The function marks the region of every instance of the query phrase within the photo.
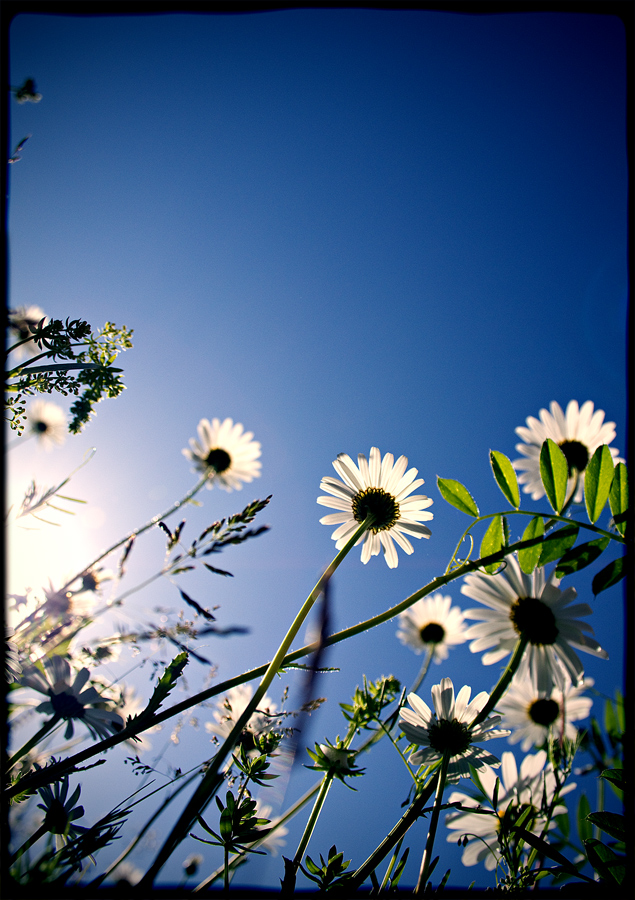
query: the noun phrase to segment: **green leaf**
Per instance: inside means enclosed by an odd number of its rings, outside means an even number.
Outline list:
[[[612,562],[604,568],[593,578],[592,587],[594,596],[614,585],[618,583],[626,574],[625,557],[620,557]]]
[[[133,719],[139,719],[154,713],[161,705],[173,688],[181,675],[188,661],[188,652],[182,652],[175,657],[168,666],[160,679],[146,708]]]
[[[479,517],[479,510],[474,500],[468,490],[459,481],[437,477],[437,484],[440,492],[444,499],[451,505],[470,516]]]
[[[540,558],[542,551],[542,543],[537,543],[536,545],[518,551],[518,560],[521,570],[526,574],[531,574],[536,567]],[[522,541],[527,540],[544,535],[544,521],[542,517],[536,516],[531,519],[522,536]]]
[[[231,572],[214,567],[204,562],[203,561],[203,565],[212,573],[228,577],[233,577],[233,574]]]
[[[571,875],[578,877],[582,877],[585,881],[591,881],[579,873],[573,864],[561,854],[551,845],[530,831],[522,827],[515,828],[514,832],[528,844],[537,850],[543,855],[555,861]]]
[[[578,802],[577,815],[577,824],[579,837],[582,842],[584,842],[592,837],[592,829],[590,824],[588,821],[588,817],[591,811],[589,802],[585,793],[582,793]]]
[[[496,451],[490,451],[490,462],[495,479],[499,487],[511,506],[518,509],[520,505],[520,493],[516,473],[510,460],[503,453]]]
[[[593,867],[603,879],[614,883],[621,884],[625,876],[625,861],[624,857],[619,857],[606,845],[595,839],[584,840],[584,844],[589,861]]]
[[[502,517],[497,514],[492,520],[482,540],[480,548],[480,557],[482,558],[497,552],[504,546],[504,539]],[[501,562],[496,562],[485,567],[485,571],[491,574],[500,566]]]
[[[623,535],[625,535],[627,514],[629,502],[628,473],[625,463],[618,463],[614,475],[609,494],[609,502],[616,528]]]
[[[619,741],[623,735],[618,726],[617,718],[615,709],[611,700],[608,697],[604,706],[604,728],[609,737]]]
[[[568,839],[570,831],[569,814],[567,812],[555,816],[556,825],[560,831],[563,835],[565,839]]]
[[[392,888],[396,888],[399,882],[407,861],[409,853],[409,847],[407,847],[398,863],[390,880],[390,885]],[[398,846],[401,847],[401,841]]]
[[[540,456],[540,473],[547,497],[554,511],[559,514],[565,505],[568,477],[568,466],[566,458],[558,445],[548,437],[542,445]]]
[[[579,530],[579,526],[575,524],[570,525],[565,525],[557,530],[547,535],[543,543],[539,563],[541,567],[558,559],[575,544]]]
[[[594,453],[586,468],[585,475],[585,502],[590,522],[594,524],[600,516],[608,498],[614,476],[614,465],[610,451],[607,445],[601,445]]]
[[[615,708],[619,729],[622,734],[625,732],[626,728],[625,709],[624,698],[620,690],[616,688],[615,695]]]
[[[626,820],[623,815],[605,811],[589,813],[588,820],[598,827],[607,834],[619,840],[625,840],[627,832]]]
[[[567,551],[558,563],[556,570],[556,578],[562,578],[586,567],[596,560],[608,546],[611,538],[605,537],[600,538],[584,543]]]
[[[625,786],[623,769],[606,769],[601,772],[601,777],[610,782],[618,791],[623,792]]]

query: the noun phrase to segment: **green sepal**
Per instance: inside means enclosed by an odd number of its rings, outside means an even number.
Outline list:
[[[579,526],[575,524],[570,524],[562,527],[546,536],[542,545],[539,561],[539,566],[544,566],[552,562],[561,558],[574,545],[578,535],[579,530]]]
[[[495,479],[500,489],[510,505],[516,509],[520,508],[520,493],[516,473],[511,462],[506,455],[497,451],[490,451],[490,462]]]
[[[609,503],[615,526],[621,535],[625,535],[628,506],[629,504],[629,492],[627,466],[623,463],[619,463],[616,467],[609,494]]]
[[[586,567],[596,560],[608,546],[611,538],[605,537],[600,538],[584,543],[567,551],[558,563],[556,570],[556,577],[562,578]]]
[[[566,458],[560,447],[552,440],[547,438],[542,446],[540,454],[540,469],[541,479],[549,502],[556,513],[560,513],[565,504],[568,479],[568,466]]]
[[[479,517],[479,510],[473,498],[465,486],[456,480],[448,479],[444,479],[437,476],[437,485],[442,496],[448,503],[461,511],[475,518]]]
[[[554,816],[557,827],[564,837],[566,839],[568,839],[570,832],[570,825],[568,812]]]
[[[600,516],[609,496],[612,482],[614,478],[614,464],[608,445],[602,445],[596,449],[586,468],[585,473],[584,486],[585,502],[590,522],[594,524]]]
[[[496,514],[493,518],[483,537],[480,548],[480,557],[482,558],[497,552],[505,546],[502,517]],[[497,570],[501,565],[500,561],[484,567],[485,571],[491,574]]]
[[[518,561],[521,569],[525,574],[530,575],[534,570],[538,564],[542,551],[542,542],[532,546],[518,551]],[[523,541],[544,535],[544,519],[540,516],[536,516],[531,519],[522,536]]]
[[[626,574],[625,557],[620,557],[612,562],[604,568],[593,578],[592,585],[592,591],[596,596],[601,592],[618,583]]]

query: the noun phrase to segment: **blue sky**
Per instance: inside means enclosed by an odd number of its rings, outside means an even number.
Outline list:
[[[12,145],[32,134],[10,175],[10,284],[12,305],[38,304],[51,317],[85,317],[97,328],[107,319],[134,328],[134,349],[122,356],[127,389],[119,400],[103,402],[87,430],[48,455],[31,442],[10,453],[11,489],[19,493],[33,476],[50,485],[73,470],[92,446],[96,457],[73,478],[71,494],[88,502],[71,524],[18,536],[11,590],[59,580],[182,495],[195,482],[181,453],[201,417],[234,417],[262,441],[262,478],[236,495],[205,491],[202,508],[188,511],[188,535],[259,496],[275,495],[263,518],[272,531],[245,547],[228,550],[221,563],[236,574],[230,581],[196,573],[181,585],[203,604],[219,604],[219,623],[247,625],[251,634],[207,646],[221,679],[268,659],[334,549],[315,499],[337,453],[368,453],[371,446],[408,456],[434,500],[431,538],[390,572],[381,558],[362,568],[355,550],[334,582],[335,627],[346,627],[397,602],[442,572],[468,519],[442,502],[435,476],[464,481],[486,512],[504,508],[487,462],[492,447],[516,458],[514,429],[552,401],[591,400],[617,423],[616,447],[625,450],[626,220],[625,55],[623,25],[612,16],[552,13],[489,15],[373,10],[293,10],[236,16],[171,15],[111,17],[20,15],[11,28],[11,83],[33,76],[44,100],[11,108]],[[353,819],[342,822],[341,803],[327,807],[309,851],[325,853],[334,841],[358,864],[396,820],[407,789],[396,757],[381,747],[358,794],[340,794]],[[406,683],[416,676],[419,660],[396,640],[394,622],[334,650],[327,663],[341,668],[319,687],[330,698],[306,738],[318,741],[345,731],[337,709],[363,677],[392,673]],[[578,592],[600,612],[591,624],[612,660],[584,659],[601,692],[612,694],[621,677],[621,589],[615,588],[593,601],[586,578]],[[491,688],[496,674],[463,646],[430,674],[422,696],[445,674],[478,690]],[[164,583],[130,601],[128,623],[153,618],[152,607],[181,604],[175,587]],[[156,569],[163,557],[163,539],[152,531],[131,558],[130,585]],[[452,865],[452,883],[488,883],[482,869],[462,870],[457,849],[441,844],[440,872]],[[200,759],[207,736],[191,727],[170,759]],[[245,883],[277,884],[282,866],[256,860],[244,872]],[[286,796],[293,800],[312,780],[300,769]],[[187,673],[193,689],[208,675],[193,663]],[[148,691],[148,668],[130,675],[141,691]],[[298,835],[290,834],[285,852],[292,855]],[[460,604],[459,585],[447,590]]]

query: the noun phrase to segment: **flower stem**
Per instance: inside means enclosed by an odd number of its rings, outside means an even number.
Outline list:
[[[294,857],[293,864],[296,870],[301,863],[310,839],[333,781],[333,774],[327,771],[324,776],[317,796]]]
[[[426,658],[415,681],[410,689],[409,693],[416,693],[426,676],[434,653],[434,646],[431,646],[428,650]]]
[[[293,865],[296,871],[301,862],[318,819],[334,778],[334,774],[331,770],[324,774],[320,788],[308,821],[301,838],[293,860]],[[355,727],[350,727],[342,745],[342,749],[348,749],[355,735],[356,731]]]
[[[60,721],[59,715],[55,715],[43,725],[41,729],[14,754],[7,762],[7,773],[11,770],[20,759],[24,756],[46,736]]]
[[[422,859],[418,882],[414,892],[415,895],[422,893],[425,889],[427,882],[431,858],[438,822],[441,805],[451,754],[447,748],[443,753],[440,771],[438,777],[434,804],[431,816],[429,830],[425,848]]]
[[[507,666],[490,695],[489,699],[483,708],[477,715],[469,727],[472,728],[485,720],[509,687],[511,681],[519,666],[528,642],[526,637],[521,637],[518,641],[513,654]]]
[[[436,776],[430,780],[390,832],[362,865],[354,874],[349,885],[351,895],[366,880],[393,848],[403,837],[422,812],[436,787],[437,781]]]
[[[215,756],[213,761],[195,792],[161,848],[155,860],[140,883],[145,888],[150,886],[158,873],[174,850],[187,834],[198,814],[202,812],[223,781],[224,775],[220,770],[225,758],[232,750],[252,715],[283,663],[289,647],[313,606],[323,591],[326,584],[351,549],[374,522],[374,517],[371,513],[360,525],[352,536],[326,569],[311,592],[293,621],[253,696]]]
[[[229,896],[229,852],[228,847],[226,844],[224,847],[224,893]]]

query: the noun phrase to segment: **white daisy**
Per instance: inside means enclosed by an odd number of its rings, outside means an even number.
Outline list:
[[[553,731],[556,735],[574,741],[577,735],[577,728],[571,723],[587,718],[593,702],[590,697],[583,696],[583,692],[591,688],[595,684],[593,678],[585,678],[575,687],[568,676],[564,675],[565,685],[564,690],[555,687],[547,691],[538,689],[535,678],[523,664],[505,695],[497,705],[498,710],[503,714],[504,723],[513,730],[508,740],[512,745],[521,742],[521,748],[524,753],[532,747],[544,745]]]
[[[133,864],[125,860],[118,865],[109,875],[106,883],[115,881],[115,888],[123,889],[124,891],[128,888],[137,884],[143,876],[144,872]]]
[[[559,445],[567,460],[569,471],[568,491],[572,490],[576,471],[580,475],[573,502],[581,503],[584,495],[584,472],[589,461],[598,447],[604,444],[610,444],[616,435],[614,422],[604,422],[605,411],[595,410],[593,401],[587,401],[579,408],[577,401],[571,399],[564,414],[558,403],[553,400],[550,405],[551,413],[543,408],[539,412],[540,420],[530,417],[526,418],[527,427],[522,426],[515,429],[525,443],[516,445],[516,449],[526,458],[513,460],[514,467],[521,472],[518,479],[525,493],[529,493],[535,501],[544,496],[545,492],[540,475],[540,451],[545,440],[549,438]],[[617,448],[609,448],[615,463],[621,461]]]
[[[470,764],[479,770],[487,765],[498,767],[500,763],[498,759],[474,743],[508,735],[509,731],[494,728],[502,720],[499,715],[491,716],[476,726],[470,725],[489,700],[488,692],[481,692],[470,702],[471,687],[463,686],[455,700],[452,680],[444,677],[440,684],[433,686],[431,691],[435,710],[434,714],[425,702],[413,692],[408,695],[408,702],[413,709],[402,708],[400,715],[399,726],[411,743],[420,745],[420,749],[411,754],[409,761],[416,765],[429,765],[442,758],[446,749],[451,751],[447,779],[448,783],[456,783],[461,777],[470,775]]]
[[[197,874],[199,868],[204,860],[203,856],[199,854],[190,854],[183,862],[183,868],[187,877],[192,877]]]
[[[214,722],[205,723],[205,730],[209,733],[215,734],[220,740],[225,740],[251,700],[253,693],[253,687],[247,683],[230,689],[226,696],[219,702],[218,707],[213,714]],[[280,715],[277,711],[277,706],[266,694],[244,728],[242,741],[248,750],[253,748],[253,738],[262,736],[276,730],[280,720]]]
[[[102,708],[108,701],[96,691],[94,687],[83,689],[90,676],[88,669],[82,668],[70,684],[71,669],[67,660],[59,655],[44,659],[44,673],[36,665],[24,671],[19,683],[24,686],[46,695],[49,699],[37,706],[36,711],[66,720],[68,724],[65,733],[65,739],[72,738],[74,731],[74,722],[81,721],[88,729],[94,739],[103,739],[122,729],[124,725],[122,718],[112,710]]]
[[[538,566],[531,575],[523,574],[515,556],[506,557],[506,568],[495,575],[475,574],[467,575],[460,591],[489,609],[474,608],[464,611],[465,618],[483,620],[469,627],[466,633],[472,653],[487,650],[482,659],[485,665],[496,663],[513,651],[521,635],[527,638],[528,642],[523,659],[527,662],[529,671],[541,691],[550,691],[554,684],[564,690],[566,683],[565,671],[574,683],[579,683],[583,674],[583,666],[574,649],[582,650],[607,660],[608,655],[593,638],[583,632],[593,633],[591,626],[577,617],[592,614],[591,606],[583,603],[568,606],[578,596],[573,586],[561,591],[554,573],[546,580],[544,568]]]
[[[101,567],[98,568],[94,567],[85,571],[81,576],[82,581],[81,588],[75,593],[88,592],[93,592],[98,594],[101,592],[103,583],[114,579],[114,574],[112,570]]]
[[[46,318],[45,314],[41,308],[33,304],[27,307],[23,306],[8,311],[7,316],[11,342],[15,343],[32,337],[35,328],[41,320]],[[35,342],[31,341],[22,345],[14,351],[16,360],[19,360],[25,356],[36,356],[42,352]]]
[[[65,412],[56,404],[42,400],[34,400],[27,409],[28,428],[45,450],[50,450],[55,445],[62,445],[66,439],[67,427],[67,421]]]
[[[217,484],[221,489],[229,491],[242,489],[243,482],[250,482],[260,475],[261,464],[258,460],[261,454],[260,443],[252,440],[253,432],[245,432],[242,424],[233,422],[232,418],[227,418],[222,422],[215,417],[211,423],[206,419],[201,419],[198,428],[199,441],[190,438],[191,449],[183,449],[183,454],[194,463],[193,471],[210,475],[206,486],[210,489]]]
[[[465,642],[465,628],[463,612],[457,606],[451,607],[451,597],[437,594],[420,599],[407,610],[399,615],[397,636],[401,642],[419,654],[424,650],[432,650],[434,662],[438,663],[448,658],[448,647]]]
[[[461,811],[448,814],[445,823],[451,832],[446,839],[450,842],[456,842],[457,836],[465,841],[462,862],[464,866],[472,866],[483,860],[487,870],[494,870],[501,860],[501,826],[505,827],[507,841],[513,841],[510,831],[512,825],[527,808],[531,807],[532,813],[523,823],[524,827],[536,835],[542,834],[546,821],[545,809],[553,799],[556,788],[556,782],[552,767],[546,766],[547,756],[545,751],[524,757],[519,772],[513,752],[507,751],[502,754],[501,781],[499,785],[496,807],[494,807],[494,797],[497,775],[490,766],[478,773],[484,796],[477,799],[461,792],[452,792],[447,802],[474,808],[490,809],[491,814]],[[566,807],[558,802],[552,815],[558,815],[566,812]],[[570,784],[560,791],[560,796],[576,788],[574,784]],[[552,819],[548,828],[554,828],[556,823]],[[525,846],[528,853],[531,849]]]
[[[64,776],[52,785],[48,785],[38,788],[38,792],[43,802],[36,806],[45,812],[43,824],[47,831],[55,835],[55,843],[58,851],[69,841],[78,837],[89,829],[72,824],[84,815],[84,807],[76,804],[81,794],[81,786],[77,786],[71,797],[67,799],[69,785],[68,774]]]
[[[327,476],[322,479],[320,487],[330,495],[316,498],[319,504],[339,510],[320,519],[321,524],[338,525],[332,535],[338,550],[342,548],[371,512],[376,520],[357,543],[363,542],[361,560],[365,564],[383,548],[387,564],[391,569],[398,566],[398,557],[393,540],[408,554],[413,553],[413,547],[406,535],[417,538],[429,537],[431,533],[428,527],[419,523],[433,518],[433,514],[425,511],[434,501],[424,495],[408,496],[425,481],[416,477],[418,470],[413,467],[407,471],[408,459],[401,455],[395,463],[392,453],[386,453],[382,461],[379,449],[372,447],[370,453],[370,463],[363,454],[359,454],[357,466],[347,454],[339,454],[332,466],[344,481]]]
[[[94,596],[79,596],[81,592],[75,592],[68,590],[56,590],[49,578],[49,588],[42,589],[46,601],[39,607],[38,612],[55,620],[69,620],[74,617],[90,615],[97,602]]]

